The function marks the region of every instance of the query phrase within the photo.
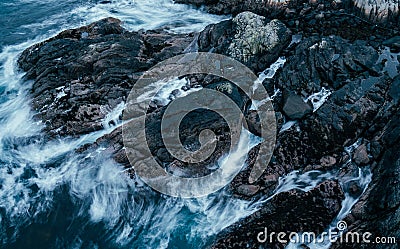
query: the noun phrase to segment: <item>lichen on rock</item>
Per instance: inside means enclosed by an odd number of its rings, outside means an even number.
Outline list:
[[[241,13],[234,18],[233,17],[233,22],[235,29],[235,33],[234,38],[228,48],[228,54],[234,58],[243,62],[247,62],[264,53],[270,53],[274,52],[276,48],[289,39],[290,32],[282,22],[275,19],[266,24],[265,17],[247,11]]]

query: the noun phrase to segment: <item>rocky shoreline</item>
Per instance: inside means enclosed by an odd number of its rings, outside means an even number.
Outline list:
[[[391,14],[383,23],[374,23],[375,19],[360,17],[346,1],[292,1],[282,4],[254,1],[224,1],[178,0],[181,2],[202,5],[212,13],[235,15],[232,19],[208,26],[200,33],[174,34],[161,30],[131,32],[122,28],[120,20],[108,18],[80,28],[64,31],[55,37],[24,50],[17,63],[26,73],[25,79],[34,81],[30,95],[37,119],[43,121],[48,139],[71,136],[75,137],[103,129],[107,126],[115,127],[114,131],[101,137],[94,143],[79,148],[78,152],[103,147],[135,177],[125,153],[118,120],[106,119],[107,114],[126,100],[130,90],[142,73],[162,60],[190,51],[199,51],[221,53],[237,59],[259,74],[283,55],[286,61],[273,78],[267,77],[263,83],[273,100],[278,126],[277,143],[271,162],[261,178],[255,183],[248,183],[249,172],[258,148],[249,152],[248,167],[239,174],[230,185],[230,191],[238,198],[250,199],[273,194],[279,178],[295,170],[302,172],[317,170],[324,172],[335,172],[341,177],[356,175],[360,169],[370,168],[373,178],[365,192],[356,184],[345,186],[336,180],[326,180],[307,192],[294,190],[277,194],[252,215],[227,228],[218,236],[213,248],[259,248],[256,235],[265,227],[274,231],[311,231],[321,233],[338,214],[345,196],[343,188],[350,187],[356,197],[362,195],[345,219],[349,226],[347,232],[369,231],[375,236],[392,236],[400,238],[400,175],[400,117],[399,113],[400,87],[399,64],[400,40],[397,15]],[[205,112],[198,115],[198,125],[188,123],[183,133],[188,134],[212,125],[221,146],[205,164],[213,162],[226,152],[223,145],[230,143],[224,121]],[[155,157],[162,163],[169,163],[190,175],[200,175],[209,173],[202,164],[191,168],[172,158],[162,145],[158,128],[153,128],[149,137],[149,144]],[[243,108],[251,132],[257,134],[257,115],[248,108],[248,99],[231,85],[230,96]],[[198,87],[221,89],[220,84],[230,84],[211,76],[195,75],[188,78],[187,89]],[[149,117],[150,127],[157,127],[166,106],[153,102]],[[334,243],[331,248],[371,248],[367,245]],[[265,248],[282,248],[286,245],[275,240],[272,244],[264,244]],[[397,245],[376,245],[376,248],[397,248]],[[345,150],[353,144],[357,144],[350,154]],[[189,138],[187,144],[194,144]]]

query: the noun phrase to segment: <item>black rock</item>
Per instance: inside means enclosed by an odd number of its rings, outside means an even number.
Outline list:
[[[274,232],[285,232],[288,234],[292,231],[303,231],[321,233],[325,228],[337,214],[339,212],[344,195],[337,181],[326,181],[317,186],[309,192],[295,191],[284,192],[277,195],[263,206],[260,210],[229,227],[218,237],[216,242],[210,247],[214,249],[221,248],[282,248],[288,243],[280,243],[277,239],[274,235],[271,244],[268,238],[265,242],[259,242],[257,238],[260,232],[264,232],[266,227],[269,233]]]
[[[311,105],[308,103],[304,102],[302,98],[299,96],[295,94],[290,92],[286,92],[284,95],[284,104],[282,109],[286,116],[287,116],[291,119],[300,119],[304,117],[306,115],[312,113],[313,109]]]

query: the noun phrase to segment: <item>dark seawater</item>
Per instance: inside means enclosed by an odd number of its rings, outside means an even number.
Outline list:
[[[39,34],[44,34],[48,31],[56,29],[59,29],[59,25],[68,23],[68,19],[63,22],[65,23],[54,23],[48,18],[64,12],[70,12],[74,7],[83,2],[84,1],[60,1],[56,2],[42,1],[12,1],[6,0],[0,2],[0,29],[1,33],[0,46],[11,45],[23,42],[29,39],[34,39]],[[46,21],[48,25],[45,25]]]

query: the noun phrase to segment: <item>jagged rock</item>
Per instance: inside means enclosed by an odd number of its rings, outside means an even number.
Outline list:
[[[276,19],[265,24],[265,18],[250,12],[242,12],[233,19],[233,26],[235,30],[234,37],[229,45],[227,53],[230,56],[248,65],[253,65],[258,63],[263,64],[263,58],[267,57],[275,56],[286,46],[287,46],[290,39],[290,32],[283,23]],[[265,64],[271,63],[274,60],[268,58]],[[255,68],[259,70],[263,68]]]
[[[399,4],[397,0],[352,0],[356,8],[368,19],[372,21],[379,22],[385,22],[393,19],[395,20],[399,18]]]
[[[400,233],[399,227],[400,223],[400,135],[400,114],[397,106],[391,113],[387,122],[383,128],[383,133],[377,132],[375,139],[388,149],[383,151],[379,161],[372,169],[373,177],[369,188],[355,205],[352,211],[345,219],[349,226],[346,232],[357,232],[361,234],[364,232],[368,232],[372,234],[370,238],[372,242],[377,237],[392,237],[396,238],[396,243],[386,244],[375,244],[375,248],[382,249],[392,249],[398,248]],[[356,243],[341,243],[338,241],[331,248],[360,248],[360,244]]]
[[[325,156],[320,159],[320,163],[322,167],[330,167],[336,164],[337,160],[336,161],[335,157],[329,156]]]
[[[119,19],[107,18],[84,27],[64,31],[55,37],[31,47],[24,51],[18,61],[22,69],[27,71],[26,79],[35,79],[31,92],[33,110],[38,112],[36,117],[43,120],[46,124],[45,131],[55,136],[76,135],[83,134],[103,128],[102,120],[109,111],[125,100],[131,88],[142,72],[158,62],[183,52],[193,39],[193,35],[175,35],[161,31],[137,32],[128,32],[121,27]]]
[[[269,201],[258,211],[226,229],[211,247],[215,249],[220,248],[260,248],[260,246],[271,248],[282,248],[286,243],[279,243],[274,236],[272,244],[268,242],[262,243],[257,241],[258,234],[267,228],[269,232],[287,232],[287,234],[293,231],[322,232],[335,216],[339,212],[344,195],[337,181],[326,181],[317,186],[309,192],[294,191],[285,192],[279,194]]]
[[[178,3],[184,3],[193,4],[198,6],[204,5],[207,10],[212,13],[219,14],[238,14],[245,11],[250,11],[256,13],[260,15],[263,14],[267,15],[269,14],[274,17],[284,12],[284,8],[283,8],[282,4],[269,0],[264,1],[254,0],[174,0]]]
[[[377,235],[399,235],[399,189],[398,172],[399,132],[398,88],[399,77],[394,79],[382,74],[376,63],[378,57],[377,48],[397,31],[377,28],[372,31],[369,23],[337,9],[344,8],[346,4],[335,1],[290,1],[287,6],[291,11],[283,11],[286,6],[278,5],[272,16],[268,1],[252,5],[253,1],[208,1],[203,3],[219,6],[229,5],[229,8],[218,10],[236,14],[247,8],[268,17],[262,17],[248,12],[241,14],[230,20],[208,26],[199,34],[197,43],[200,51],[209,51],[231,55],[247,64],[256,72],[264,69],[282,53],[286,55],[287,61],[284,67],[278,71],[274,78],[265,80],[264,84],[270,93],[276,88],[293,92],[299,101],[326,88],[332,92],[327,101],[316,111],[308,116],[304,112],[291,118],[301,118],[292,128],[278,134],[276,148],[270,163],[258,181],[249,185],[249,172],[258,152],[257,147],[251,149],[247,162],[249,166],[236,177],[230,186],[236,197],[250,199],[255,196],[272,194],[278,182],[278,177],[297,169],[303,170],[308,165],[319,165],[324,171],[343,164],[350,158],[347,154],[340,156],[344,147],[354,143],[360,136],[370,140],[371,164],[374,177],[370,187],[349,216],[348,220],[355,220],[349,231],[370,228]],[[107,112],[124,100],[141,73],[159,61],[183,52],[195,38],[194,34],[171,34],[163,31],[129,32],[120,27],[118,19],[109,18],[81,28],[66,31],[51,39],[27,49],[20,57],[19,64],[27,73],[26,78],[35,80],[31,94],[34,109],[38,112],[36,117],[46,122],[45,131],[55,136],[63,136],[84,134],[103,127],[102,120]],[[256,247],[255,240],[261,226],[282,231],[322,231],[338,212],[343,194],[337,182],[326,182],[309,192],[292,191],[279,194],[263,206],[260,211],[238,222],[221,235],[214,248]],[[197,133],[205,127],[214,129],[220,143],[216,154],[204,164],[210,164],[227,152],[223,147],[228,144],[226,125],[222,120],[205,112],[196,112],[183,125],[184,145],[198,146]],[[129,167],[129,163],[124,152],[120,128],[77,150],[105,148],[105,152],[113,154],[116,161]],[[153,153],[160,162],[168,162],[173,160],[163,147],[157,127],[164,109],[154,104],[149,117],[149,141]],[[212,171],[200,165],[191,168],[174,159],[169,168],[189,176],[200,176]],[[278,17],[293,31],[301,31],[304,37],[300,44],[287,47],[289,32],[279,21],[267,19]],[[285,96],[277,95],[273,104],[283,123],[282,112],[290,117]],[[218,88],[223,92],[231,92],[241,108],[246,109],[246,99],[236,90],[224,85]],[[246,116],[251,132],[258,133],[259,129],[256,112],[248,112]],[[192,83],[217,89],[222,82],[205,77]],[[259,35],[270,31],[283,35],[278,45],[273,39]],[[356,195],[361,191],[355,186],[351,186],[350,192]],[[363,150],[358,163],[364,164],[366,158]],[[351,173],[358,172],[356,165],[351,164]],[[324,18],[314,19],[324,9]],[[350,174],[343,169],[342,175]],[[268,44],[260,49],[259,44]],[[270,48],[269,43],[276,44]]]
[[[389,94],[392,99],[396,102],[394,103],[399,103],[400,97],[400,76],[396,76],[398,77],[395,77],[392,85],[389,91]]]
[[[353,158],[354,162],[358,165],[364,165],[368,164],[370,160],[368,155],[367,148],[365,144],[363,144],[356,148],[356,149],[354,153]]]
[[[378,59],[378,53],[374,48],[360,41],[352,43],[339,37],[333,36],[321,38],[314,36],[303,40],[295,49],[294,54],[288,57],[287,62],[279,73],[272,79],[265,79],[264,84],[267,88],[274,85],[282,89],[290,90],[303,97],[307,97],[312,94],[320,91],[322,87],[331,87],[337,90],[349,81],[366,73],[376,76],[374,66]]]
[[[400,36],[397,36],[390,38],[384,41],[383,42],[382,44],[398,50],[400,49]]]
[[[265,69],[265,67],[273,62],[278,58],[280,51],[288,45],[290,40],[290,31],[283,23],[278,20],[274,20],[267,22],[265,17],[260,16],[250,12],[243,12],[238,15],[232,20],[210,25],[201,32],[199,38],[199,51],[211,51],[228,55],[240,61],[257,72]]]
[[[193,4],[197,6],[203,6],[208,12],[219,14],[230,14],[237,15],[242,12],[249,11],[266,17],[272,19],[279,19],[295,33],[299,32],[304,34],[311,35],[318,33],[325,36],[336,35],[355,41],[361,39],[368,40],[372,33],[377,34],[378,42],[370,42],[379,47],[380,42],[395,35],[399,35],[399,31],[398,27],[400,21],[398,7],[396,9],[396,0],[376,0],[372,1],[362,0],[320,0],[315,3],[308,0],[284,1],[236,0],[175,0],[176,2]],[[369,11],[359,10],[361,6],[366,6]],[[324,18],[316,19],[315,16],[320,15],[323,14]],[[384,21],[373,27],[375,21]],[[380,18],[385,15],[389,18]],[[377,12],[378,8],[383,11]]]
[[[282,109],[286,116],[287,116],[291,119],[300,119],[304,117],[306,115],[312,113],[313,109],[311,105],[307,103],[305,103],[301,97],[295,94],[291,93],[286,93],[284,97],[284,104]]]

